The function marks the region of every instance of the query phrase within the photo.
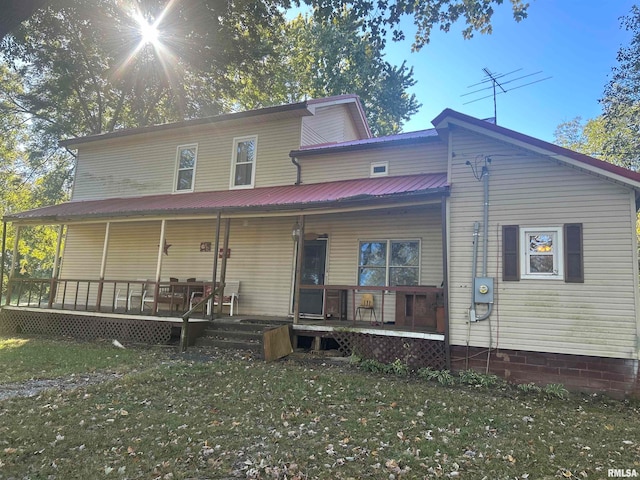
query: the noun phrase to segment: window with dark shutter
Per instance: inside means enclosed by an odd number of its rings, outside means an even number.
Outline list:
[[[502,227],[503,253],[503,281],[519,281],[520,277],[519,272],[519,229],[518,225],[506,225]]]
[[[564,224],[564,231],[565,282],[572,283],[584,283],[583,256],[582,224]]]

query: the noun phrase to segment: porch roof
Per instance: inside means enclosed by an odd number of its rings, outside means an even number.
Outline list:
[[[297,212],[316,209],[366,206],[413,199],[427,196],[448,194],[447,173],[428,174],[347,180],[310,184],[264,187],[251,189],[233,190],[111,198],[101,200],[73,201],[4,216],[4,221],[31,223],[60,223],[89,219],[157,216],[162,215],[176,216],[185,214],[202,215],[217,213],[237,213],[283,211],[289,210]]]

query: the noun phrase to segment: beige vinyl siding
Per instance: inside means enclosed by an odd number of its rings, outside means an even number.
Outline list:
[[[471,302],[472,242],[474,221],[482,222],[483,186],[472,175],[471,169],[465,162],[475,163],[477,155],[491,156],[490,173],[488,276],[495,277],[496,285],[495,308],[490,320],[471,324],[469,345],[487,347],[489,343],[489,328],[492,328],[492,346],[500,348],[613,357],[634,358],[636,354],[636,315],[634,281],[637,269],[633,261],[635,221],[630,190],[579,170],[560,165],[555,160],[513,148],[461,129],[453,130],[452,190],[450,200],[450,328],[452,345],[465,345],[467,341],[469,307]],[[502,282],[502,226],[513,224],[522,227],[561,227],[566,223],[583,223],[584,284],[566,283],[561,280],[525,279],[515,282]],[[479,241],[478,275],[480,276],[482,245]]]
[[[98,280],[100,276],[100,271],[105,233],[105,224],[93,224],[89,225],[71,225],[67,227],[63,257],[60,272],[60,278],[70,280]],[[61,303],[64,297],[65,305],[73,305],[77,290],[78,301],[84,305],[87,291],[87,284],[83,283],[77,288],[75,283],[71,282],[65,287],[62,283],[57,290],[56,302]],[[95,305],[97,289],[97,283],[89,290],[90,302]]]
[[[296,169],[292,164],[288,152],[299,147],[300,119],[296,118],[232,128],[213,125],[191,129],[182,129],[115,139],[83,145],[79,148],[75,183],[73,193],[73,200],[83,200],[174,193],[177,146],[197,144],[198,151],[194,192],[224,190],[229,189],[234,137],[258,136],[255,187],[292,184],[296,181]]]
[[[326,283],[357,285],[358,249],[360,240],[416,239],[421,241],[421,284],[439,286],[442,281],[440,204],[431,206],[306,217],[306,232],[328,235],[328,266]],[[272,315],[285,316],[290,313],[293,271],[294,245],[291,235],[295,217],[232,219],[230,230],[230,244],[231,254],[227,261],[227,280],[240,280],[240,314],[245,315]],[[161,221],[111,223],[105,280],[155,280]],[[162,280],[167,282],[171,276],[183,280],[194,277],[200,280],[212,280],[214,252],[200,252],[200,242],[215,242],[215,219],[200,220],[167,221],[165,233],[167,243],[171,245],[167,255],[162,256]],[[98,280],[105,232],[105,224],[70,226],[61,278],[86,279]],[[385,297],[385,320],[394,320],[395,302],[393,294]],[[103,295],[103,305],[111,305],[114,293],[113,286],[107,282]],[[90,303],[95,305],[97,289],[90,293]],[[125,283],[119,285],[123,297],[126,290]],[[220,235],[221,247],[225,232],[223,227]],[[348,308],[351,313],[351,295]]]
[[[302,182],[307,184],[330,181],[363,178],[369,178],[372,163],[385,161],[389,163],[388,171],[390,176],[430,173],[442,173],[447,171],[447,145],[438,141],[433,143],[388,149],[384,148],[337,153],[330,155],[322,155],[301,158],[302,172]]]
[[[293,250],[291,231],[294,219],[285,217],[267,219],[253,218],[245,220],[235,219],[231,221],[230,236],[231,257],[227,260],[227,280],[240,280],[240,312],[244,314],[269,315],[288,315],[290,308]],[[105,280],[146,280],[155,281],[161,221],[150,222],[124,222],[111,224]],[[207,220],[167,221],[165,235],[169,247],[167,256],[163,254],[161,280],[167,282],[171,276],[185,282],[187,278],[196,278],[201,281],[212,281],[214,252],[200,252],[200,242],[211,242],[213,251],[215,239],[215,219]],[[98,279],[104,239],[105,225],[70,226],[61,278],[86,279]],[[108,306],[112,301],[113,287],[107,282],[103,296],[103,303]],[[90,303],[96,303],[95,291],[90,294]],[[220,235],[220,249],[224,238],[224,227]],[[121,290],[126,292],[126,284],[121,284]]]
[[[334,105],[332,106],[322,107],[316,108],[313,116],[303,118],[302,125],[302,131],[301,146],[315,145],[320,144],[341,142],[358,139],[359,138],[347,106],[345,105]]]
[[[442,242],[440,204],[431,206],[415,207],[408,209],[393,209],[370,212],[357,212],[333,216],[311,216],[306,219],[305,229],[306,233],[328,234],[328,264],[325,283],[336,285],[357,285],[358,279],[359,244],[360,240],[421,240],[421,258],[420,285],[440,286],[442,282]],[[384,321],[395,321],[395,293],[387,293],[384,302]],[[349,292],[348,299],[348,318],[352,318],[353,293]],[[381,292],[375,292],[376,309],[379,315],[381,307]],[[360,302],[360,292],[356,297],[356,305]]]

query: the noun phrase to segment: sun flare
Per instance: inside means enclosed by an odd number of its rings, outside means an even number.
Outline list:
[[[159,45],[159,39],[160,33],[157,27],[157,23],[150,23],[143,17],[140,15],[135,18],[138,24],[139,32],[141,38],[140,42],[142,46],[146,45],[150,45],[156,47]]]

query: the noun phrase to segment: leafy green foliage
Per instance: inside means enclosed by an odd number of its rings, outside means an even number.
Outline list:
[[[563,385],[559,384],[547,384],[543,390],[546,395],[550,397],[561,399],[565,399],[568,397],[569,393]]]
[[[505,382],[495,375],[489,374],[483,374],[479,373],[474,370],[463,370],[458,373],[460,383],[466,384],[468,385],[482,387],[486,388],[495,387]]]
[[[625,166],[638,170],[640,169],[640,143],[637,133],[640,129],[640,9],[639,5],[633,5],[628,16],[622,18],[622,27],[633,34],[629,45],[621,47],[617,55],[618,65],[613,68],[612,77],[605,89],[601,103],[603,107],[603,123],[605,135],[602,144],[603,157],[615,158]]]
[[[537,394],[542,392],[542,388],[534,383],[523,383],[517,385],[517,389],[522,392],[528,394],[532,393],[536,393]]]
[[[254,76],[243,76],[238,72],[233,75],[239,79],[238,104],[243,108],[253,108],[333,95],[356,94],[361,98],[368,121],[374,134],[385,135],[399,132],[404,124],[420,107],[414,95],[406,91],[415,84],[412,71],[403,63],[399,66],[394,66],[385,60],[382,45],[362,30],[363,21],[356,18],[351,10],[341,8],[331,21],[300,15],[287,23],[277,37],[269,36],[265,38],[273,42],[274,55],[263,60],[263,69]]]
[[[448,370],[435,370],[431,368],[427,367],[419,370],[418,374],[421,378],[432,381],[436,381],[444,386],[450,386],[456,384],[456,377]]]
[[[481,1],[449,0],[406,1],[402,0],[380,1],[355,0],[347,3],[357,18],[363,19],[363,27],[376,40],[383,43],[387,33],[391,33],[394,40],[405,39],[405,34],[398,26],[401,19],[406,16],[413,17],[417,29],[414,40],[413,49],[419,50],[429,43],[432,30],[437,26],[443,31],[448,32],[456,21],[463,19],[465,26],[461,34],[468,39],[473,37],[474,32],[489,34],[493,32],[491,22],[495,6],[502,4],[502,0],[485,0]],[[320,18],[333,20],[339,13],[344,3],[337,0],[315,0],[309,1],[314,7],[315,15]],[[521,0],[510,0],[514,19],[518,22],[526,18],[528,5]]]

